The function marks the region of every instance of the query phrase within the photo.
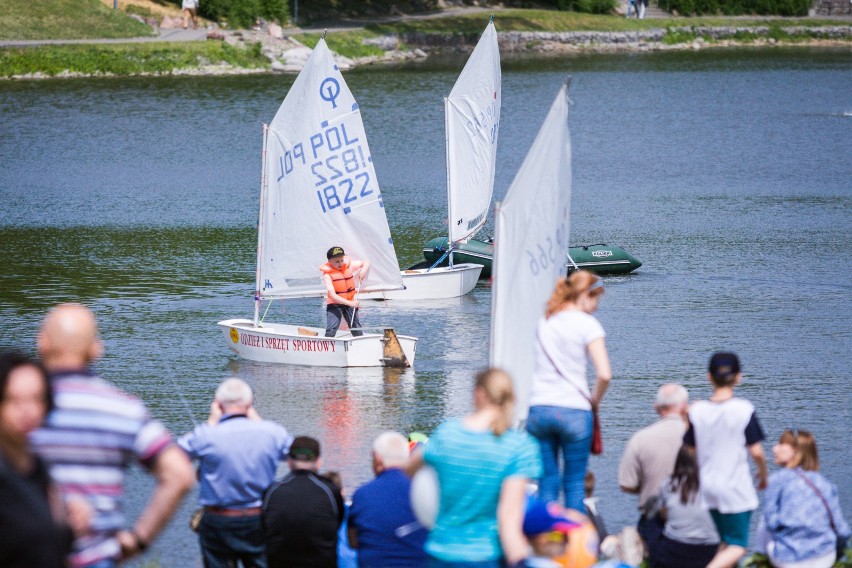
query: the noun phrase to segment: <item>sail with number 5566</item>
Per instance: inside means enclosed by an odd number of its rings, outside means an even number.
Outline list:
[[[515,408],[516,418],[521,419],[527,416],[529,383],[535,366],[534,347],[536,322],[544,312],[545,305],[557,280],[565,275],[565,260],[569,245],[571,182],[571,144],[568,123],[568,84],[567,80],[557,95],[530,149],[503,200],[496,205],[495,225],[490,364],[508,371],[514,382],[516,401]]]

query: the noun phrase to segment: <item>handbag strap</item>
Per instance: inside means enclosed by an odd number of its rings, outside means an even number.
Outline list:
[[[551,356],[542,340],[539,328],[537,326],[536,333],[538,343],[546,356],[559,375],[566,380],[567,383],[573,387],[588,401],[594,411],[595,406],[592,401],[591,397],[584,392],[563,373],[561,367]]]
[[[837,534],[837,530],[833,518],[831,510],[825,498],[822,493],[815,485],[812,481],[808,479],[806,475],[797,468],[793,470],[813,491],[821,500],[828,514],[830,525],[834,533]]]

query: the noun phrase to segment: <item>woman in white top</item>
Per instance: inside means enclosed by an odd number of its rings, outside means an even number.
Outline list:
[[[564,465],[561,478],[565,506],[583,512],[584,480],[591,444],[593,424],[592,409],[597,408],[607,389],[611,376],[611,369],[604,339],[605,333],[601,325],[591,314],[597,309],[599,298],[604,290],[600,279],[588,271],[580,270],[558,281],[546,308],[546,313],[537,326],[535,371],[532,380],[529,415],[527,425],[528,432],[538,440],[542,456],[543,474],[539,484],[539,497],[545,501],[558,501],[560,486],[560,452]],[[586,373],[589,358],[593,363],[596,377],[594,395],[590,394]]]

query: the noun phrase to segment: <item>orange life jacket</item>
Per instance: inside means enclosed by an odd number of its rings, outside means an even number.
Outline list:
[[[337,295],[348,300],[353,300],[356,293],[355,282],[355,278],[351,269],[351,259],[345,255],[342,270],[337,270],[328,262],[320,266],[319,269],[324,275],[330,275],[334,290]],[[337,304],[328,294],[326,300],[328,304]]]

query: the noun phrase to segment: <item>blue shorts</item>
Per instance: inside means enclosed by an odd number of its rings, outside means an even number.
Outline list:
[[[751,511],[729,514],[721,513],[717,510],[711,508],[710,513],[720,536],[722,542],[729,545],[747,548],[748,544]]]

